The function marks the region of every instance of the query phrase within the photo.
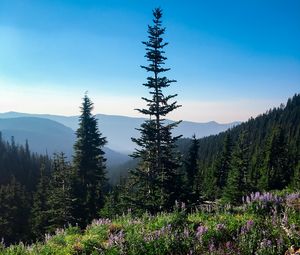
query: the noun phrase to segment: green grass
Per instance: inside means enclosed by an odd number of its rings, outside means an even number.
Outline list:
[[[292,245],[300,245],[300,212],[296,205],[300,201],[296,193],[292,204],[287,202],[286,194],[282,195],[279,202],[270,197],[268,201],[254,199],[241,207],[228,210],[219,210],[213,213],[209,213],[200,211],[188,214],[184,209],[178,209],[171,213],[162,213],[155,216],[146,215],[136,218],[129,214],[111,220],[105,219],[96,220],[83,231],[75,227],[70,226],[62,230],[57,230],[55,234],[46,236],[45,241],[29,245],[19,244],[6,247],[0,245],[0,254],[7,255],[14,254],[27,255],[42,255],[59,254],[63,255],[74,254],[150,254],[204,254],[250,254],[264,255],[273,254],[283,254]]]

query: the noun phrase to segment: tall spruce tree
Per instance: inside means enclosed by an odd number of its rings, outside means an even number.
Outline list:
[[[298,159],[299,161],[297,166],[295,167],[291,183],[290,182],[290,186],[292,189],[299,190],[300,188],[299,188],[300,186],[300,160]]]
[[[48,205],[48,222],[47,231],[52,232],[58,228],[62,228],[68,224],[72,224],[75,223],[74,214],[74,207],[76,200],[74,196],[74,172],[69,162],[67,162],[64,153],[55,154],[53,160],[52,179],[51,177],[48,199],[47,203]]]
[[[150,117],[144,122],[138,130],[141,134],[140,138],[131,138],[140,147],[134,152],[133,157],[140,159],[140,164],[132,173],[132,183],[136,196],[131,199],[135,206],[153,212],[170,208],[178,195],[180,185],[179,183],[180,179],[178,170],[179,164],[179,155],[175,150],[175,143],[179,137],[172,137],[172,129],[180,123],[178,122],[170,124],[165,123],[164,117],[169,113],[179,107],[176,101],[170,102],[177,94],[165,96],[162,90],[170,86],[176,80],[170,80],[162,74],[169,70],[169,68],[164,68],[164,62],[167,58],[164,55],[164,48],[168,43],[164,42],[162,37],[166,30],[162,26],[162,9],[156,8],[153,12],[154,17],[153,21],[154,25],[148,26],[148,41],[142,43],[146,46],[146,58],[150,65],[141,67],[151,74],[147,78],[147,82],[143,85],[147,87],[151,96],[150,98],[141,98],[147,103],[147,107],[143,109],[136,109],[141,113]]]
[[[227,132],[223,144],[223,149],[221,153],[216,162],[215,170],[215,174],[217,190],[217,196],[221,195],[223,190],[226,185],[228,175],[230,166],[230,163],[232,155],[232,141],[229,132]]]
[[[76,219],[81,226],[88,224],[92,219],[96,217],[104,202],[104,189],[107,181],[105,175],[106,171],[103,147],[106,143],[106,138],[99,132],[97,120],[92,114],[93,104],[87,95],[85,94],[81,108],[81,115],[79,118],[79,127],[76,133],[77,137],[77,140],[74,146],[75,153],[74,158],[74,165],[76,173],[76,178],[77,178],[75,190],[77,200]]]
[[[8,244],[11,243],[18,242],[27,238],[29,233],[29,221],[28,223],[30,209],[29,208],[29,197],[26,191],[24,186],[19,183],[13,175],[11,180],[8,184],[0,186],[0,234],[1,238],[4,238],[4,242]]]
[[[192,203],[196,202],[199,198],[200,193],[200,189],[202,185],[201,182],[201,176],[199,172],[198,156],[199,152],[199,141],[194,134],[192,138],[191,145],[189,149],[187,157],[184,163],[185,167],[186,177],[185,189],[186,195],[186,201]]]
[[[232,158],[229,168],[229,172],[226,186],[223,193],[223,200],[230,203],[234,204],[238,204],[242,202],[242,198],[247,192],[249,190],[248,185],[248,180],[247,180],[249,165],[249,146],[248,135],[247,131],[243,130],[240,134],[236,145],[233,151]]]
[[[280,127],[274,127],[271,133],[265,148],[265,158],[264,165],[262,169],[260,184],[262,188],[266,190],[277,189],[281,189],[287,186],[290,180],[291,171],[289,161],[288,151],[288,147],[286,143],[286,136],[283,129]]]
[[[45,165],[42,165],[40,170],[40,174],[39,181],[37,185],[37,189],[33,197],[33,205],[31,211],[31,222],[32,232],[35,238],[41,239],[44,235],[46,231],[47,227],[49,223],[48,218],[48,205],[49,183],[49,179],[50,179],[47,173],[46,172]]]

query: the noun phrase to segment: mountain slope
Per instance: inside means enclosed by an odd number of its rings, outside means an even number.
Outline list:
[[[127,154],[133,151],[135,147],[135,144],[131,142],[131,137],[138,137],[139,133],[136,129],[144,122],[145,118],[138,118],[122,116],[98,114],[96,116],[99,122],[99,128],[103,135],[107,137],[108,143],[108,147],[116,151],[123,152]],[[199,123],[195,122],[183,121],[174,131],[174,135],[183,135],[183,137],[191,137],[194,133],[199,138],[211,135],[217,134],[230,128],[240,123],[236,122],[225,124],[220,124],[216,122]],[[69,116],[71,117],[64,116],[41,114],[31,114],[12,112],[0,114],[0,118],[30,117],[37,117],[49,119],[60,123],[76,131],[78,124],[78,116]],[[172,122],[169,119],[168,122]]]
[[[55,121],[48,119],[33,117],[20,117],[16,118],[0,119],[0,130],[4,139],[9,140],[14,136],[15,142],[19,144],[24,144],[27,139],[31,150],[40,154],[46,154],[51,155],[56,152],[64,152],[68,158],[71,158],[73,151],[73,145],[76,139],[74,131],[70,128],[63,125]],[[124,163],[128,160],[128,156],[122,154],[114,151],[109,148],[105,147],[104,150],[110,166]]]
[[[247,183],[250,189],[256,190],[280,189],[288,185],[294,185],[300,188],[300,94],[295,94],[293,98],[289,99],[285,106],[281,106],[249,120],[225,132],[215,135],[203,138],[199,140],[199,153],[198,158],[199,168],[202,172],[202,184],[203,190],[209,198],[213,199],[214,194],[216,187],[212,185],[215,177],[221,169],[217,167],[220,161],[226,135],[228,135],[236,146],[240,135],[245,134],[246,140],[248,163],[246,177],[247,175]],[[180,141],[180,147],[187,152],[186,148],[190,147],[190,139],[184,139]],[[280,178],[276,177],[280,174]]]

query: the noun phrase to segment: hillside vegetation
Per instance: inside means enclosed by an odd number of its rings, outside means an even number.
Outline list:
[[[96,219],[82,231],[77,227],[71,226],[64,229],[57,229],[54,235],[47,234],[44,241],[30,245],[26,245],[22,243],[5,248],[0,246],[0,252],[4,255],[16,254],[23,255],[44,255],[55,254],[59,255],[84,254],[129,254],[133,255],[148,254],[159,255],[168,254],[203,254],[218,255],[255,254],[259,255],[284,254],[289,248],[292,252],[291,246],[300,245],[300,193],[283,193],[279,194],[269,193],[253,193],[244,198],[244,202],[240,207],[222,206],[212,205],[199,208],[194,213],[187,213],[185,204],[176,204],[173,213],[161,213],[156,216],[146,214],[137,218],[131,215],[130,211],[125,215],[111,219]]]

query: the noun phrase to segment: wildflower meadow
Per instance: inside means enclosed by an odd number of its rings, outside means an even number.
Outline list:
[[[300,246],[300,193],[283,193],[279,194],[271,193],[260,193],[256,192],[244,197],[242,206],[236,207],[219,204],[210,209],[196,208],[190,211],[183,204],[177,203],[174,212],[155,215],[145,214],[137,218],[130,212],[112,219],[96,219],[83,231],[76,226],[68,226],[63,229],[57,229],[55,233],[46,235],[43,241],[31,244],[21,243],[7,247],[2,243],[0,254],[6,255],[15,254],[25,255],[76,254],[107,254],[111,255],[124,254],[136,255],[141,254],[184,254],[188,255],[197,254],[224,255],[249,254],[261,255],[284,254],[292,247]],[[285,254],[297,254],[291,252]]]

